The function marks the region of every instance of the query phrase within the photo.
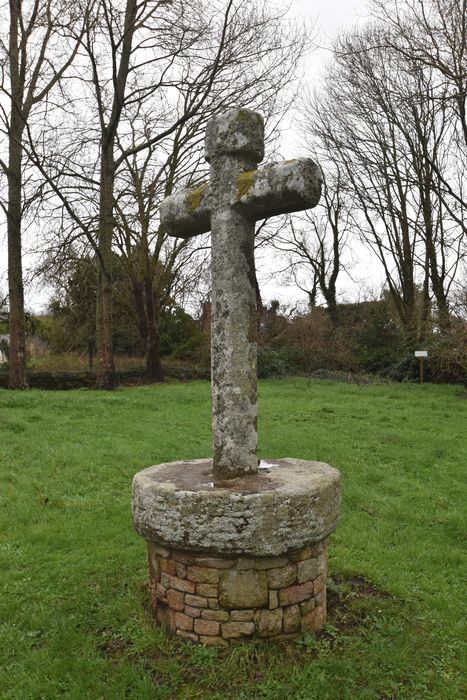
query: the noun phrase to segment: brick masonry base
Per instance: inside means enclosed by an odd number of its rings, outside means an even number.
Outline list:
[[[148,542],[149,580],[151,607],[157,622],[176,635],[205,645],[224,646],[233,641],[248,638],[292,639],[302,633],[320,629],[326,620],[326,585],[327,552],[326,539],[285,555],[274,557],[215,557],[162,547],[152,542]]]

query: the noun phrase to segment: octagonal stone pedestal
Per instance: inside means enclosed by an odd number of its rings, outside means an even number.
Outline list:
[[[162,464],[140,471],[133,479],[133,516],[135,528],[148,542],[149,578],[152,610],[158,622],[176,634],[204,644],[225,645],[231,640],[254,637],[291,638],[302,632],[320,629],[326,618],[326,586],[327,538],[337,525],[340,506],[340,473],[324,463],[285,458],[261,463],[259,474],[213,483],[212,460],[199,460]]]

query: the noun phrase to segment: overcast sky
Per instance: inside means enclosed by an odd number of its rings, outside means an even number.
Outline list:
[[[307,59],[306,69],[307,79],[312,85],[316,83],[326,61],[330,55],[327,49],[339,29],[344,28],[350,28],[365,19],[368,13],[366,0],[291,0],[290,15],[296,18],[306,20],[315,26],[316,43],[320,46]],[[296,288],[286,288],[276,282],[272,284],[263,280],[263,292],[266,299],[276,297],[283,301],[299,297]],[[26,303],[28,308],[37,311],[44,309],[47,301],[47,296],[37,288],[29,285],[25,290]],[[3,221],[0,230],[0,291],[5,291],[7,287],[6,262],[7,256],[5,227]],[[286,158],[303,155],[295,151],[299,146],[299,142],[294,137],[294,133],[289,133],[284,136],[284,141],[280,149]],[[353,297],[351,285],[348,281],[344,283],[344,291]],[[367,283],[357,274],[358,284]],[[26,255],[25,264],[27,269],[28,259]]]
[[[368,0],[291,0],[290,15],[295,18],[304,19],[314,27],[314,42],[317,46],[306,59],[305,69],[307,84],[313,87],[317,86],[326,64],[332,57],[330,49],[334,38],[341,29],[348,30],[369,19]],[[337,284],[339,301],[353,301],[364,298],[368,294],[378,293],[383,283],[384,277],[382,270],[361,242],[352,238],[351,249],[347,254],[346,265],[349,269],[349,274],[342,272],[339,276]],[[275,298],[287,304],[306,301],[306,297],[291,281],[288,285],[286,276],[271,276],[271,271],[283,268],[284,262],[276,254],[266,259],[259,252],[257,264],[261,289],[264,302]],[[283,134],[279,152],[285,159],[303,156],[303,145],[299,130],[294,128],[293,117],[287,129]]]

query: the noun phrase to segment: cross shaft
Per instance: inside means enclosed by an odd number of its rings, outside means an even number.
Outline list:
[[[254,251],[255,222],[263,218],[313,207],[319,200],[321,188],[321,170],[309,159],[295,160],[256,169],[264,154],[264,128],[261,116],[249,110],[237,108],[214,118],[208,123],[206,134],[206,157],[211,167],[210,182],[197,188],[182,190],[164,200],[160,208],[161,225],[170,236],[189,237],[211,231],[211,280],[212,284],[211,317],[212,420],[214,452],[214,478],[218,481],[257,472],[257,398],[256,393],[257,371],[256,367],[257,347]]]

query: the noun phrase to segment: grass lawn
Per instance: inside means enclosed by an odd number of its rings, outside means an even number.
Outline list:
[[[343,473],[343,507],[341,524],[330,540],[330,616],[324,633],[317,638],[308,635],[292,643],[243,643],[226,650],[201,648],[168,636],[153,626],[147,608],[145,542],[133,532],[130,511],[131,478],[136,471],[162,461],[205,457],[211,454],[209,384],[205,382],[121,389],[109,394],[86,390],[63,392],[0,392],[0,698],[17,700],[65,698],[98,700],[205,698],[209,700],[267,698],[273,700],[359,698],[453,699],[467,697],[462,675],[463,659],[462,633],[467,559],[461,545],[466,522],[467,408],[466,392],[453,386],[403,385],[361,386],[295,379],[260,382],[260,454],[268,459],[288,456],[329,462]]]

